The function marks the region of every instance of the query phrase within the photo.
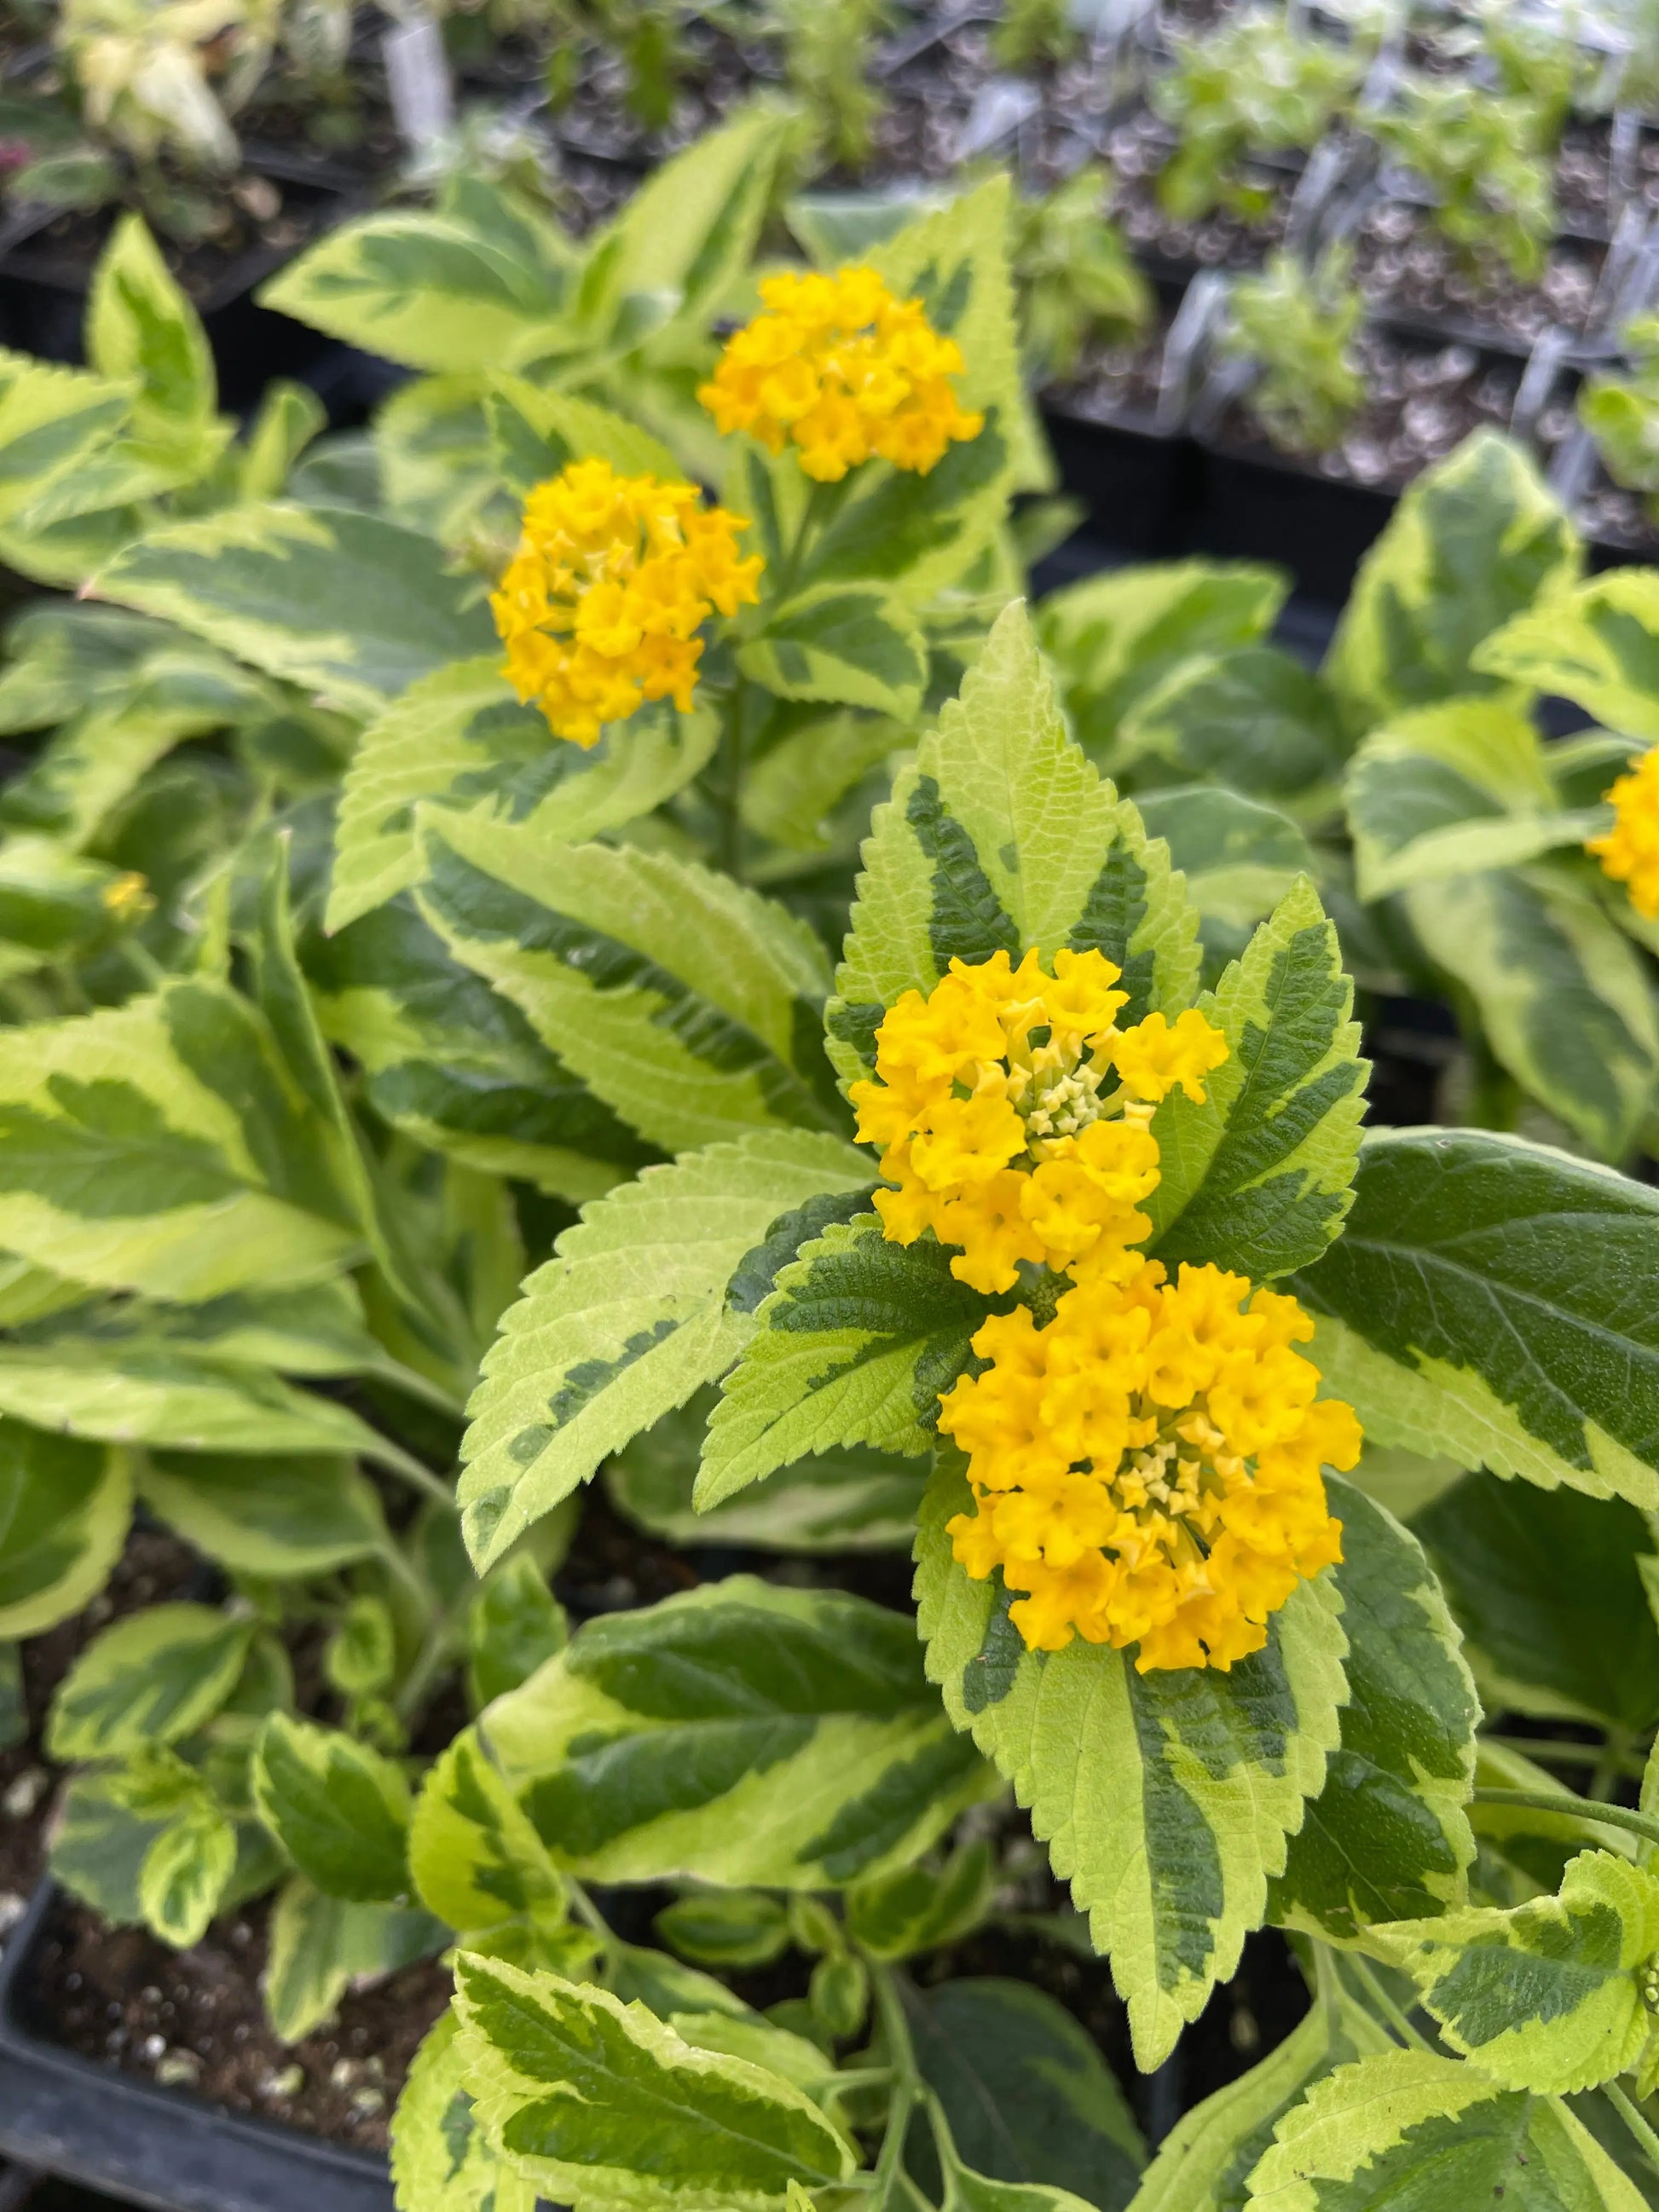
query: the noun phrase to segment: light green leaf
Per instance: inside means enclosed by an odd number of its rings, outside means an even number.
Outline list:
[[[655,1916],[653,1929],[678,1954],[701,1964],[732,1970],[770,1964],[789,1948],[791,1939],[789,1914],[786,1903],[761,1891],[731,1888],[698,1889],[689,1892]]]
[[[1285,597],[1289,580],[1273,568],[1249,563],[1191,560],[1112,569],[1048,595],[1036,616],[1041,644],[1053,661],[1073,726],[1085,746],[1105,755],[1143,697],[1194,657],[1254,647],[1273,626]]]
[[[753,1325],[748,1313],[728,1310],[726,1293],[735,1268],[780,1218],[814,1200],[866,1188],[871,1169],[862,1155],[826,1136],[781,1131],[755,1134],[654,1170],[585,1210],[581,1222],[560,1237],[556,1257],[526,1280],[524,1298],[503,1317],[501,1334],[486,1358],[462,1453],[466,1464],[459,1491],[469,1547],[480,1572],[501,1558],[524,1529],[591,1475],[603,1459],[727,1367]]]
[[[1611,728],[1650,744],[1659,738],[1659,576],[1649,568],[1613,569],[1568,590],[1558,589],[1515,617],[1485,641],[1473,664],[1489,677],[1568,698]]]
[[[746,770],[739,802],[744,823],[759,836],[799,853],[825,851],[836,842],[830,817],[838,803],[870,773],[908,740],[901,724],[849,709],[836,712],[790,730]]]
[[[1275,2124],[1298,2103],[1310,2085],[1359,2057],[1393,2051],[1391,2039],[1328,1978],[1310,2012],[1279,2045],[1252,2069],[1183,2114],[1158,2148],[1134,2203],[1135,2212],[1243,2212],[1249,2176],[1272,2142]]]
[[[698,1510],[705,1512],[779,1468],[807,1456],[860,1445],[902,1453],[925,1453],[936,1427],[939,1397],[968,1365],[970,1338],[985,1316],[985,1300],[950,1273],[950,1252],[930,1239],[903,1248],[886,1241],[878,1216],[860,1211],[853,1220],[832,1222],[821,1238],[802,1243],[757,1314],[757,1328],[725,1382],[723,1398],[710,1419],[693,1497]]]
[[[296,1875],[279,1891],[270,1917],[268,1956],[261,1986],[268,2019],[279,2040],[291,2045],[313,2032],[331,2014],[353,1979],[382,1977],[434,1952],[444,1940],[443,1926],[422,1910],[377,1903],[351,1902],[323,1894]]]
[[[1409,2205],[1417,2212],[1455,2212],[1503,2197],[1506,2212],[1642,2212],[1642,2196],[1577,2119],[1559,2102],[1508,2090],[1476,2068],[1424,2052],[1396,2050],[1344,2066],[1321,2080],[1278,2124],[1273,2143],[1249,2178],[1249,2212],[1376,2212]]]
[[[783,699],[826,702],[861,708],[902,719],[915,714],[927,678],[926,643],[914,617],[897,599],[874,589],[827,584],[811,587],[766,612],[764,630],[738,647],[738,663],[744,674]]]
[[[1317,861],[1304,832],[1287,815],[1223,785],[1192,784],[1140,794],[1135,801],[1147,835],[1167,842],[1172,862],[1185,876],[1188,892],[1203,920],[1244,928],[1266,917],[1288,892],[1298,874],[1313,874]]]
[[[477,2120],[464,2083],[457,2015],[447,2009],[423,2039],[412,2063],[391,2125],[391,2168],[398,2212],[534,2212],[538,2191],[495,2154]]]
[[[1508,1910],[1474,1907],[1431,1922],[1402,1922],[1389,1931],[1389,1947],[1415,1980],[1447,2043],[1507,2087],[1556,2094],[1589,2088],[1638,2066],[1652,2032],[1652,2018],[1642,1997],[1641,1976],[1659,1946],[1659,1880],[1618,1855],[1585,1850],[1566,1866],[1559,1893]]]
[[[305,962],[325,1032],[365,1071],[367,1099],[378,1115],[422,1146],[486,1174],[519,1177],[576,1204],[597,1197],[656,1154],[544,1045],[517,1007],[457,961],[404,894],[347,927],[337,937],[307,940]]]
[[[148,1850],[166,1831],[169,1814],[149,1796],[139,1798],[145,1809],[136,1810],[123,1768],[105,1769],[76,1774],[70,1782],[57,1812],[48,1850],[48,1865],[52,1878],[114,1926],[142,1924],[143,1915],[139,1895],[139,1877]]]
[[[619,414],[567,392],[546,390],[519,377],[499,374],[491,377],[483,406],[499,476],[514,495],[520,498],[574,461],[601,459],[623,476],[653,475],[667,482],[681,481],[684,473],[674,454],[659,441]]]
[[[1340,769],[1347,744],[1340,719],[1324,684],[1291,654],[1273,646],[1248,644],[1191,653],[1136,698],[1117,726],[1111,757],[1133,763],[1141,774],[1159,764],[1182,777],[1216,778],[1240,791],[1303,814],[1319,805]],[[1063,675],[1067,665],[1054,647]]]
[[[146,1503],[197,1549],[234,1573],[274,1578],[317,1575],[386,1551],[390,1541],[375,1490],[345,1457],[268,1455],[258,1457],[157,1453],[148,1461],[140,1484]]]
[[[1615,1162],[1626,1158],[1651,1107],[1659,1069],[1659,1006],[1656,1006],[1650,965],[1609,916],[1593,884],[1570,867],[1541,862],[1532,867],[1416,883],[1403,895],[1407,915],[1426,955],[1470,994],[1492,1052],[1516,1080],[1598,1154]]]
[[[123,1619],[97,1635],[57,1689],[48,1724],[47,1749],[60,1762],[117,1759],[152,1746],[168,1745],[196,1732],[217,1711],[234,1688],[246,1659],[254,1625],[252,1619],[195,1603],[158,1604]]]
[[[1594,809],[1563,810],[1559,804],[1542,744],[1530,719],[1505,698],[1458,699],[1400,716],[1370,734],[1358,749],[1347,772],[1346,795],[1359,896],[1369,902],[1426,878],[1512,866],[1562,844],[1581,844],[1599,819]]]
[[[1103,2212],[1120,2212],[1133,2197],[1146,2156],[1144,2143],[1123,2094],[1090,2037],[1056,2000],[1026,1983],[966,1977],[916,1994],[911,2011],[916,2054],[924,2079],[943,2108],[955,2149],[969,2169],[994,2180],[1066,2191]]]
[[[422,914],[456,956],[520,1008],[542,1041],[648,1139],[679,1150],[757,1127],[839,1128],[844,1121],[822,1044],[820,1008],[829,980],[817,939],[781,907],[698,865],[635,849],[593,843],[571,848],[537,826],[422,810],[427,874],[417,895]]]
[[[181,980],[152,995],[76,1018],[15,1030],[0,1079],[0,1243],[15,1253],[92,1284],[181,1299],[205,1298],[255,1280],[275,1285],[326,1273],[353,1255],[358,1240],[315,1153],[316,1137],[258,1016],[224,986]]]
[[[459,1734],[427,1775],[414,1808],[408,1839],[409,1868],[422,1901],[430,1911],[458,1930],[480,1933],[509,1919],[563,1919],[566,1903],[564,1887],[532,1825],[488,1755],[475,1728]]]
[[[1206,1103],[1196,1105],[1178,1091],[1162,1103],[1151,1125],[1159,1146],[1160,1182],[1146,1206],[1154,1225],[1150,1248],[1168,1264],[1184,1260],[1237,1268],[1256,1279],[1279,1275],[1316,1259],[1338,1233],[1349,1205],[1369,1064],[1358,1057],[1359,1027],[1350,1020],[1353,986],[1342,969],[1340,946],[1310,881],[1302,876],[1200,1007],[1228,1040],[1229,1057],[1206,1078]]]
[[[1121,967],[1130,999],[1123,1020],[1188,1006],[1198,974],[1197,917],[1170,872],[1167,848],[1147,840],[1133,807],[1119,802],[1066,732],[1052,678],[1039,654],[1023,606],[1013,605],[998,619],[980,659],[896,783],[892,800],[875,811],[836,996],[825,1012],[830,1053],[844,1081],[864,1076],[873,1064],[875,1026],[906,988],[928,993],[954,957],[981,963],[1002,949],[1017,961],[1024,947],[1099,949]]]
[[[28,560],[30,514],[59,486],[81,478],[128,422],[134,396],[132,386],[90,373],[52,365],[0,348],[0,550]],[[35,572],[32,562],[23,573]]]
[[[101,568],[88,588],[97,596],[162,617],[275,676],[318,692],[346,711],[369,717],[418,678],[448,663],[486,652],[492,645],[492,628],[476,583],[447,573],[436,541],[364,512],[277,501],[235,507],[213,517],[170,525],[143,536]]]
[[[410,1814],[409,1790],[400,1767],[370,1747],[340,1733],[276,1712],[264,1723],[255,1754],[252,1778],[254,1800],[260,1816],[299,1871],[324,1894],[349,1901],[395,1900],[409,1887],[406,1842]]]
[[[676,1876],[778,1887],[818,1888],[868,1875],[924,1851],[965,1803],[984,1793],[988,1776],[971,1747],[953,1733],[927,1681],[910,1621],[866,1601],[835,1592],[787,1589],[744,1575],[695,1589],[643,1611],[600,1616],[580,1628],[558,1658],[481,1717],[483,1739],[556,1861],[599,1881],[654,1881]]]
[[[558,303],[551,282],[459,215],[412,210],[380,214],[335,228],[270,280],[258,295],[263,305],[376,355],[426,371],[486,371],[500,363],[510,349],[545,322]]]
[[[172,1819],[146,1851],[138,1878],[138,1901],[144,1922],[161,1939],[178,1948],[187,1948],[200,1942],[216,1911],[236,1864],[237,1840],[235,1826],[208,1802],[190,1815]]]
[[[1077,1640],[1060,1652],[1029,1651],[1007,1617],[1006,1594],[991,1581],[973,1582],[954,1560],[945,1523],[970,1501],[959,1454],[941,1455],[923,1510],[917,1544],[919,1626],[948,1711],[1010,1780],[1103,1952],[1127,2006],[1138,2065],[1154,2068],[1237,1965],[1246,1934],[1265,1917],[1269,1879],[1285,1872],[1287,1847],[1339,1745],[1346,1644],[1329,1575],[1303,1583],[1272,1620],[1267,1648],[1231,1668],[1137,1672],[1128,1653]]]
[[[328,428],[328,411],[310,386],[277,378],[268,385],[244,434],[237,458],[239,491],[243,499],[264,500],[283,495],[291,473],[304,451]]]
[[[0,1639],[36,1635],[82,1610],[100,1589],[125,1545],[131,1517],[133,1471],[128,1453],[100,1448],[6,1420],[0,1422]]]
[[[854,1886],[847,1894],[845,1912],[848,1931],[862,1948],[879,1960],[901,1960],[956,1942],[975,1929],[989,1912],[994,1893],[995,1865],[988,1844],[981,1838],[955,1852],[941,1870],[919,1864],[899,1868]]]
[[[520,1685],[562,1649],[568,1638],[568,1622],[564,1610],[549,1587],[544,1569],[527,1549],[504,1559],[485,1580],[469,1607],[467,1620],[470,1691],[477,1708]]]
[[[645,709],[588,752],[553,737],[539,711],[519,706],[500,673],[498,655],[458,663],[416,682],[364,731],[343,786],[325,927],[332,933],[422,879],[422,869],[414,810],[422,800],[460,808],[485,805],[511,821],[529,817],[550,833],[574,843],[649,812],[690,781],[711,756],[719,733],[716,720],[705,711],[682,716],[666,706]]]
[[[767,2069],[737,2057],[699,2051],[639,2005],[625,2006],[607,1992],[462,1954],[456,1964],[464,2081],[492,2143],[538,2189],[585,2212],[586,2207],[681,2207],[684,2212],[762,2212],[781,2203],[789,2182],[825,2187],[848,2177],[857,2164],[852,2148],[804,2093]]]
[[[1371,1923],[1434,1915],[1462,1902],[1476,1844],[1464,1808],[1474,1783],[1479,1703],[1450,1611],[1417,1540],[1353,1486],[1326,1474],[1329,1509],[1341,1522],[1343,1559],[1331,1574],[1342,1601],[1349,1699],[1340,1713],[1341,1744],[1331,1756],[1325,1784],[1290,1845],[1286,1871],[1271,1887],[1273,1917],[1338,1942],[1354,1938]]]
[[[169,271],[141,216],[129,212],[118,222],[95,269],[88,304],[85,335],[89,364],[111,380],[127,382],[136,390],[131,426],[135,438],[161,459],[190,468],[206,468],[224,441],[216,434],[216,381],[211,350],[199,318]]]
[[[1355,736],[1403,711],[1496,685],[1474,653],[1483,640],[1541,596],[1557,594],[1577,581],[1583,562],[1581,545],[1570,521],[1522,446],[1491,430],[1480,430],[1412,484],[1363,563],[1322,670]]]
[[[152,906],[142,877],[76,854],[52,839],[24,836],[8,838],[0,846],[0,981],[98,954],[143,920]]]
[[[518,518],[497,480],[477,375],[465,374],[415,378],[391,395],[375,413],[374,438],[385,514],[391,520],[452,548],[491,540],[511,540]]]
[[[680,1410],[665,1416],[610,1460],[605,1478],[612,1503],[634,1523],[677,1546],[744,1544],[789,1554],[909,1549],[927,1470],[916,1458],[856,1444],[806,1456],[704,1513],[696,1512],[691,1501],[708,1416],[720,1401],[716,1389],[707,1385]]]
[[[1654,1541],[1644,1516],[1620,1499],[1588,1498],[1565,1488],[1548,1492],[1476,1473],[1429,1504],[1414,1522],[1472,1647],[1472,1656],[1493,1705],[1552,1717],[1570,1717],[1640,1737],[1659,1719],[1659,1639],[1638,1560]]]
[[[1310,1354],[1329,1393],[1352,1402],[1373,1441],[1554,1486],[1562,1481],[1594,1497],[1623,1496],[1646,1510],[1659,1508],[1659,1332],[1645,1295],[1659,1197],[1638,1182],[1522,1139],[1480,1131],[1380,1131],[1369,1134],[1361,1147],[1352,1208],[1341,1238],[1292,1287],[1317,1324]]]

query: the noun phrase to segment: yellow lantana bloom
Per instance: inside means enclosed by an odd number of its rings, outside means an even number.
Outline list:
[[[963,410],[950,380],[964,371],[957,342],[933,331],[919,299],[898,300],[872,269],[849,265],[835,275],[786,273],[767,279],[759,287],[764,311],[728,339],[712,379],[697,394],[724,434],[747,430],[775,453],[793,441],[805,473],[823,482],[836,482],[874,454],[906,471],[927,474],[951,443],[974,439],[983,427],[983,416]]]
[[[1201,1102],[1204,1076],[1228,1056],[1223,1036],[1195,1010],[1182,1013],[1172,1026],[1158,1013],[1123,1030],[1115,1018],[1127,1000],[1117,967],[1097,951],[1056,952],[1050,976],[1033,948],[1014,967],[1006,951],[974,967],[957,959],[927,998],[911,989],[888,1012],[877,1032],[876,1077],[851,1086],[860,1139],[883,1146],[882,1175],[896,1188],[877,1191],[874,1200],[888,1238],[908,1245],[930,1228],[942,1244],[961,1248],[950,1264],[957,1278],[988,1295],[1012,1288],[1023,1261],[1080,1276],[1118,1268],[1152,1225],[1138,1207],[1158,1182],[1158,1148],[1148,1126],[1154,1105],[1176,1086]]]
[[[526,501],[520,544],[489,602],[507,654],[505,672],[521,701],[538,703],[555,733],[588,748],[597,742],[605,723],[626,719],[645,702],[670,697],[682,712],[690,708],[702,645],[698,629],[714,611],[728,617],[757,599],[761,557],[739,558],[736,537],[749,523],[719,507],[705,507],[696,486],[644,475],[624,477],[602,459],[572,462],[559,476],[533,489]]]
[[[1211,1266],[1183,1265],[1173,1284],[1160,1263],[1138,1255],[1118,1280],[1102,1275],[1064,1294],[1044,1328],[1024,1307],[987,1320],[972,1341],[987,1370],[957,1382],[942,1402],[939,1425],[968,1454],[975,1509],[949,1522],[954,1556],[973,1578],[999,1571],[1016,1597],[1008,1615],[1030,1648],[1060,1650],[1076,1636],[1120,1649],[1138,1644],[1138,1671],[1211,1665],[1225,1669],[1266,1644],[1267,1620],[1303,1579],[1340,1559],[1340,1524],[1328,1514],[1321,1465],[1352,1468],[1361,1448],[1360,1425],[1347,1404],[1316,1398],[1319,1370],[1290,1347],[1313,1332],[1297,1301]]]
[[[1659,920],[1659,745],[1643,754],[1631,772],[1620,777],[1605,795],[1615,806],[1615,823],[1603,837],[1589,842],[1586,850],[1597,857],[1604,872],[1612,878],[1627,884],[1632,905],[1646,920]]]

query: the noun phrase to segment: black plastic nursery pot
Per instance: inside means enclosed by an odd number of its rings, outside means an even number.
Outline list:
[[[41,1883],[0,1956],[0,2154],[31,2167],[111,2191],[153,2212],[392,2212],[392,2191],[385,2159],[216,2107],[204,2100],[126,2077],[46,2039],[30,2014],[30,1979],[58,1894],[52,1882]]]

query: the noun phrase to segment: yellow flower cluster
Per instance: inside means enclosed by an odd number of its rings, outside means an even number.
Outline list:
[[[956,1559],[978,1580],[998,1570],[1017,1597],[1009,1615],[1030,1648],[1058,1650],[1078,1633],[1091,1643],[1139,1647],[1137,1669],[1231,1666],[1265,1644],[1267,1620],[1304,1578],[1340,1558],[1340,1525],[1328,1512],[1321,1463],[1352,1468],[1361,1447],[1360,1426],[1348,1405],[1315,1398],[1319,1370],[1290,1347],[1313,1332],[1297,1301],[1211,1266],[1184,1265],[1172,1285],[1160,1263],[1139,1255],[1124,1279],[1098,1279],[1065,1293],[1046,1328],[1024,1308],[987,1320],[973,1341],[988,1370],[958,1382],[942,1402],[939,1425],[968,1454],[976,1507],[948,1523]]]
[[[628,718],[645,702],[670,697],[683,713],[690,708],[702,642],[695,633],[714,610],[728,617],[757,599],[760,557],[739,558],[735,538],[749,524],[719,507],[705,507],[694,485],[617,474],[606,461],[591,459],[574,462],[528,495],[519,546],[490,602],[508,656],[505,671],[522,702],[538,702],[555,732],[586,748],[596,743],[605,723]]]
[[[1631,772],[1620,777],[1605,795],[1615,807],[1615,823],[1605,836],[1589,842],[1587,849],[1598,858],[1604,872],[1613,879],[1627,884],[1632,904],[1647,920],[1659,920],[1659,745],[1642,755]]]
[[[837,275],[782,274],[763,281],[760,288],[764,310],[728,340],[712,380],[698,394],[724,434],[748,430],[775,453],[792,439],[805,473],[823,482],[836,482],[875,453],[903,471],[927,474],[953,442],[974,439],[983,427],[983,416],[962,410],[950,380],[965,366],[957,344],[932,329],[920,300],[898,301],[878,276],[867,267],[844,267]]]
[[[888,1238],[907,1245],[931,1228],[941,1243],[962,1248],[951,1267],[959,1279],[988,1294],[1011,1289],[1022,1261],[1073,1273],[1076,1280],[1121,1269],[1151,1224],[1137,1207],[1158,1182],[1158,1148],[1148,1126],[1153,1107],[1176,1085],[1201,1102],[1204,1076],[1228,1056],[1222,1035],[1194,1009],[1170,1024],[1160,1012],[1122,1030],[1115,1022],[1128,995],[1116,988],[1121,970],[1097,951],[1057,952],[1051,977],[1030,949],[1014,968],[1006,951],[974,967],[956,959],[927,1000],[911,989],[886,1014],[877,1033],[876,1078],[852,1086],[860,1139],[883,1146],[882,1175],[896,1188],[875,1193]]]

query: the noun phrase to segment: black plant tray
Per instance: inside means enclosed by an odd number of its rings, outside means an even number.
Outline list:
[[[391,2212],[393,2194],[384,2160],[252,2118],[226,2112],[186,2094],[155,2087],[45,2040],[31,2021],[28,1999],[31,1970],[56,1894],[53,1883],[42,1882],[0,1955],[0,2154],[24,2166],[112,2193],[152,2212]]]

